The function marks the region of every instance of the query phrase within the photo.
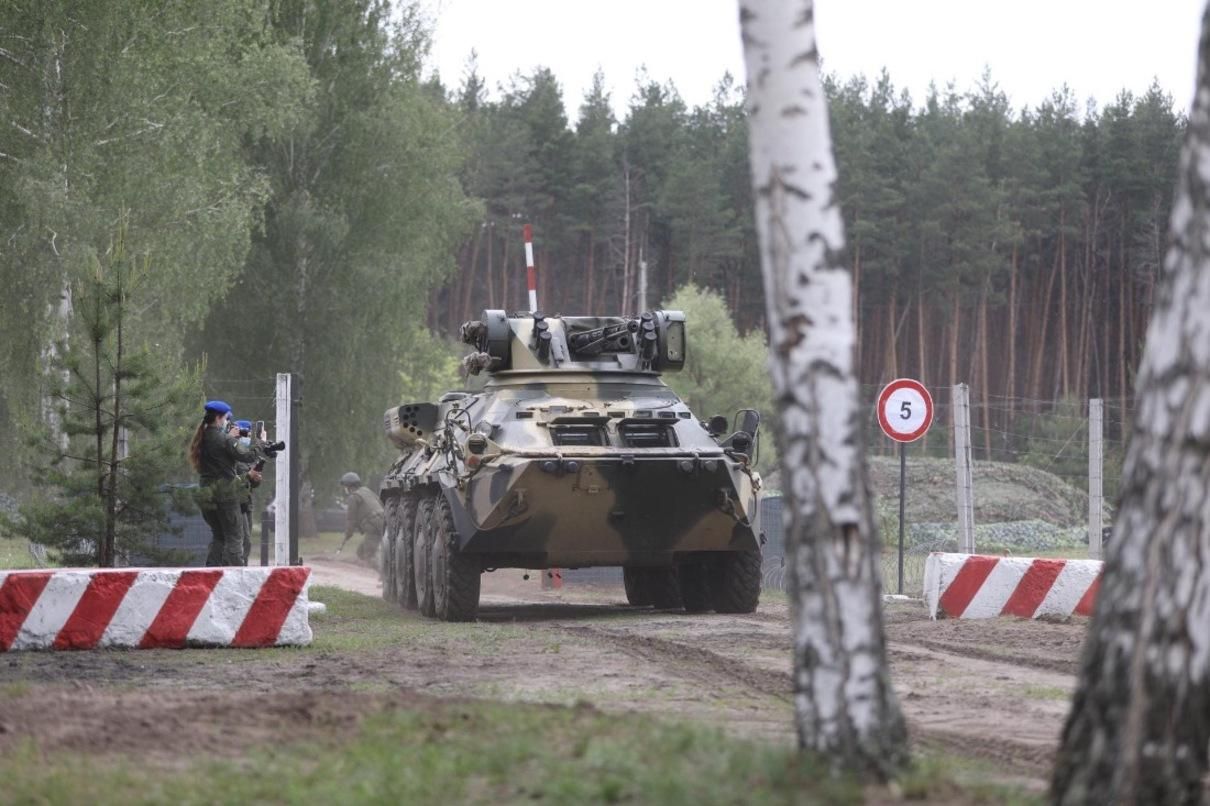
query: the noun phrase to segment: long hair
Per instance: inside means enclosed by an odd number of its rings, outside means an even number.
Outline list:
[[[219,415],[214,412],[207,411],[198,426],[191,440],[188,450],[188,458],[190,463],[194,470],[200,472],[201,466],[201,450],[205,428],[213,424]]]

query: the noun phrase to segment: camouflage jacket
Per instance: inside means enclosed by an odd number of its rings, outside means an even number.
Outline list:
[[[258,458],[256,451],[251,447],[241,445],[237,438],[229,436],[220,428],[212,426],[205,429],[202,440],[199,475],[201,487],[207,488],[212,500],[241,500],[243,484],[239,480],[240,473],[239,464],[253,464]]]
[[[253,497],[252,490],[256,488],[260,485],[260,481],[255,481],[249,476],[249,472],[253,469],[254,464],[241,462],[236,465],[237,476],[239,483],[240,501],[242,508],[249,512]]]
[[[383,520],[383,508],[378,498],[368,487],[362,486],[346,497],[346,523],[345,538],[351,537],[356,530],[368,535],[381,532]]]

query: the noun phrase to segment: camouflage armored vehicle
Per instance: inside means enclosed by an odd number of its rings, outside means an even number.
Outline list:
[[[383,547],[384,597],[446,621],[473,620],[477,615],[481,573],[503,568],[539,569],[621,565],[630,604],[736,613],[753,612],[759,599],[761,562],[757,499],[760,481],[751,461],[760,418],[753,409],[737,412],[734,427],[721,415],[701,422],[660,377],[683,367],[686,349],[685,316],[677,311],[651,311],[636,318],[553,316],[490,310],[462,327],[462,339],[475,350],[463,360],[468,372],[488,372],[485,388],[476,393],[448,392],[437,402],[407,403],[385,411],[385,434],[402,451],[380,489],[387,516]]]

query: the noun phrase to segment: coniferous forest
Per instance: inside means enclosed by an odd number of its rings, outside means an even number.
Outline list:
[[[1009,417],[1013,401],[1129,397],[1157,268],[1162,258],[1184,117],[1158,85],[1139,98],[1124,92],[1103,108],[1081,103],[1062,87],[1037,103],[1015,109],[989,74],[965,90],[950,88],[913,100],[885,73],[874,80],[833,77],[827,82],[850,264],[857,280],[861,381],[870,386],[907,374],[939,387],[966,381],[985,400],[994,395]],[[485,205],[483,220],[458,253],[458,274],[433,293],[428,324],[445,330],[485,305],[522,305],[523,277],[517,273],[519,220],[533,220],[539,233],[540,299],[552,310],[635,310],[640,263],[648,264],[648,302],[655,303],[689,282],[720,293],[741,329],[761,328],[764,309],[748,186],[742,88],[725,76],[709,106],[689,109],[667,84],[639,83],[621,121],[613,118],[601,75],[572,122],[564,118],[555,76],[538,70],[489,103],[474,73],[452,97],[470,138],[462,185]]]
[[[117,241],[139,272],[129,295],[127,340],[156,356],[168,377],[200,370],[203,394],[231,399],[240,414],[270,419],[275,371],[302,375],[304,467],[318,479],[380,464],[385,450],[377,422],[387,404],[457,383],[446,339],[483,308],[526,305],[521,224],[534,225],[541,305],[548,313],[631,312],[658,305],[689,284],[716,292],[741,333],[762,331],[763,302],[750,195],[742,80],[721,75],[710,103],[691,108],[658,76],[626,81],[599,73],[585,98],[565,98],[557,77],[544,68],[489,86],[469,59],[463,76],[436,80],[427,56],[429,24],[414,7],[371,0],[171,3],[150,15],[126,5],[0,2],[0,199],[0,331],[8,348],[0,357],[0,449],[21,455],[21,434],[46,413],[46,369],[84,327],[73,306],[80,281],[97,275]],[[1066,399],[1129,397],[1165,240],[1184,114],[1160,86],[1095,104],[1058,87],[1048,99],[1008,99],[990,75],[911,98],[886,73],[875,78],[833,76],[827,83],[850,263],[858,283],[861,381],[869,386],[906,374],[936,386],[969,382],[985,435],[1010,430],[1017,415]],[[18,487],[26,476],[14,465],[0,481]]]

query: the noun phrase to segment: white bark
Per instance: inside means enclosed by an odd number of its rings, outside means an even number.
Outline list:
[[[789,512],[788,547],[791,564],[797,727],[801,746],[826,754],[839,766],[884,776],[905,759],[906,731],[887,673],[879,591],[878,553],[861,442],[851,278],[841,254],[844,247],[843,221],[835,197],[836,170],[815,42],[812,0],[740,0],[741,19],[748,78],[751,163],[772,360],[771,370],[787,436],[781,459]]]
[[[1171,245],[1165,259],[1137,379],[1136,419],[1123,475],[1122,493],[1095,614],[1085,646],[1080,683],[1065,730],[1054,785],[1056,803],[1192,803],[1203,799],[1210,728],[1210,71],[1210,19],[1203,19],[1196,97],[1182,154],[1170,229]]]

